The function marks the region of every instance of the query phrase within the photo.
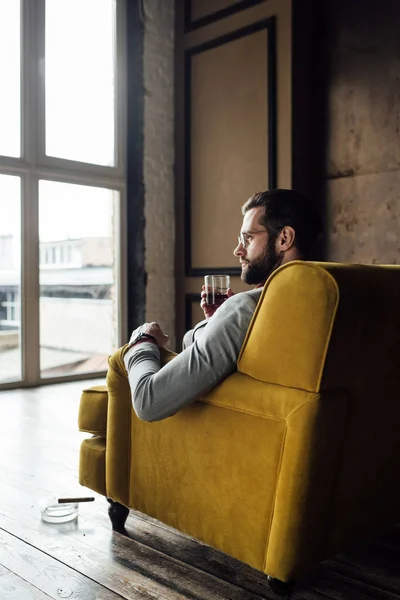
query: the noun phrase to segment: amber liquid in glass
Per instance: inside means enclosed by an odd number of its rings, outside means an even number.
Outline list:
[[[214,304],[219,306],[220,305],[228,299],[228,295],[224,293],[215,293],[214,298]]]

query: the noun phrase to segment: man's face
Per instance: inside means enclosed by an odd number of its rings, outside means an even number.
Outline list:
[[[265,282],[271,273],[282,264],[283,254],[277,254],[276,245],[278,235],[268,234],[264,227],[260,224],[260,220],[264,213],[263,207],[258,207],[249,210],[244,216],[241,232],[241,236],[243,239],[234,250],[234,255],[239,257],[242,269],[241,278],[246,284],[255,285]]]

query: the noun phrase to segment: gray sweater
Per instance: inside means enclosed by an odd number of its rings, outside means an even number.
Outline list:
[[[257,288],[250,291],[236,294],[223,303],[210,319],[201,322],[192,330],[185,334],[183,344],[184,350],[164,366],[160,366],[160,354],[158,346],[151,342],[145,342],[132,347],[125,355],[124,360],[127,369],[134,410],[139,418],[148,421],[157,421],[173,415],[179,410],[206,393],[236,369],[237,360],[248,328],[263,288]]]

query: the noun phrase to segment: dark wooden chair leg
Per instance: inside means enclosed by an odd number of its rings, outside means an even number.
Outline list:
[[[270,576],[267,576],[268,581],[271,588],[274,593],[278,595],[289,595],[294,587],[294,581],[285,582],[274,578]]]
[[[129,513],[129,508],[115,501],[110,498],[106,498],[110,505],[108,509],[108,514],[110,518],[112,525],[113,530],[118,531],[124,530],[125,523]]]

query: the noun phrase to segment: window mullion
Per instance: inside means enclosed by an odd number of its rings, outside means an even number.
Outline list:
[[[119,327],[117,333],[118,347],[128,342],[127,336],[128,330],[127,304],[126,300],[127,296],[127,231],[125,225],[126,205],[127,199],[125,187],[120,193],[120,201],[116,213],[114,225],[114,235],[117,242],[115,246],[116,258],[116,263],[118,266],[116,273],[116,305],[119,315]]]
[[[22,242],[21,289],[22,304],[21,308],[22,330],[22,366],[24,385],[33,385],[38,383],[40,368],[39,359],[40,355],[39,348],[39,275],[38,252],[38,184],[34,172],[37,159],[39,124],[38,114],[39,100],[39,86],[43,84],[43,80],[39,80],[39,65],[38,42],[40,38],[44,36],[44,18],[40,24],[40,15],[39,4],[43,4],[42,0],[22,0],[22,27],[21,31],[22,49],[22,129],[22,157],[29,170],[22,178],[21,194]]]
[[[39,255],[38,251],[39,243],[38,220],[38,182],[33,173],[29,173],[22,181],[22,270],[21,274],[22,280],[21,296],[23,300],[21,309],[22,327],[22,355],[23,377],[24,385],[33,385],[38,383],[40,371],[40,327],[39,318],[40,314],[39,305],[40,290],[39,281]]]
[[[121,0],[116,2],[116,22],[115,26],[116,44],[115,67],[116,82],[115,95],[116,95],[115,102],[115,121],[116,143],[115,149],[116,155],[116,165],[120,173],[125,173],[126,165],[126,142],[125,135],[127,124],[127,106],[126,97],[127,91],[126,72],[126,54],[127,50],[126,43],[126,3]]]
[[[39,77],[40,72],[39,41],[44,35],[43,0],[22,0],[22,113],[22,155],[25,161],[32,166],[37,163],[38,137],[40,128],[39,119],[39,88],[44,86],[44,79]],[[44,140],[44,131],[41,136]],[[42,11],[38,10],[41,5]]]
[[[35,150],[35,165],[41,163],[45,154],[45,9],[45,0],[35,0],[36,8],[36,13],[35,17],[36,21],[35,55],[35,64],[32,70],[36,75],[36,79],[33,90],[36,98],[36,129],[35,133],[36,137]]]

